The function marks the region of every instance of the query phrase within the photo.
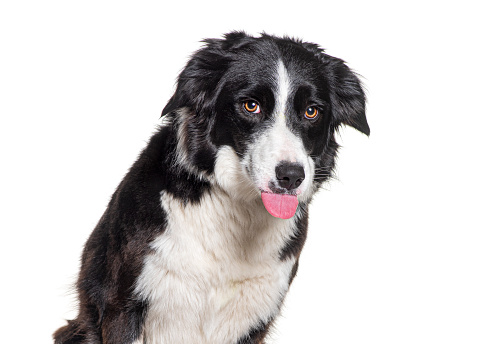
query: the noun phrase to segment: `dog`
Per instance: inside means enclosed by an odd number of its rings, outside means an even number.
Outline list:
[[[162,111],[163,121],[114,193],[105,212],[87,241],[81,257],[81,268],[76,285],[79,301],[79,315],[54,333],[55,343],[156,344],[160,343],[219,344],[263,343],[280,309],[297,269],[308,226],[308,205],[322,184],[333,175],[338,146],[334,136],[340,125],[348,125],[367,135],[371,133],[365,114],[365,93],[358,77],[342,60],[328,55],[318,45],[291,38],[262,34],[256,37],[240,32],[231,32],[218,39],[207,39],[199,50],[194,53],[178,77],[176,90]]]

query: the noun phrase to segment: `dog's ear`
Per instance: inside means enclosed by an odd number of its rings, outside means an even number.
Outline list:
[[[220,87],[220,80],[228,68],[231,62],[233,53],[251,40],[252,38],[243,32],[232,32],[225,35],[224,39],[207,39],[203,41],[206,44],[201,49],[194,53],[184,69],[180,74],[178,78],[176,91],[162,111],[163,116],[179,108],[188,107],[196,113],[199,113],[213,106]]]
[[[216,91],[218,82],[227,68],[229,61],[222,50],[218,49],[212,43],[208,43],[205,47],[201,49],[194,54],[178,77],[176,90],[174,94],[168,102],[162,112],[162,116],[181,108],[189,108],[197,113],[203,105],[208,105],[209,99],[215,99],[211,96]]]
[[[369,136],[370,130],[366,117],[365,108],[366,98],[360,81],[356,74],[350,70],[342,60],[328,56],[329,81],[331,92],[332,101],[334,105],[334,110],[339,118],[341,124],[346,124]]]

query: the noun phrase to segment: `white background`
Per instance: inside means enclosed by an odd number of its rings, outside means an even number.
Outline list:
[[[270,343],[399,343],[500,343],[500,228],[499,95],[500,69],[498,9],[487,1],[305,1],[150,2],[66,1],[4,1],[0,6],[0,188],[0,283],[1,343],[51,343],[50,334],[76,313],[71,286],[76,277],[82,246],[103,212],[111,194],[156,127],[162,109],[173,92],[177,75],[202,38],[219,37],[230,30],[243,29],[250,33],[286,34],[321,44],[330,54],[341,58],[364,77],[369,102],[366,114],[373,133],[369,139],[349,128],[342,130],[337,178],[313,201],[309,235],[301,260],[301,265]]]

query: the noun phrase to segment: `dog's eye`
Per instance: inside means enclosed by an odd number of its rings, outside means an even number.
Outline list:
[[[257,114],[261,112],[260,105],[255,101],[247,101],[245,102],[244,102],[243,106],[246,111],[250,113]]]
[[[307,119],[313,119],[317,117],[318,113],[318,109],[315,107],[312,106],[307,108],[304,114]]]

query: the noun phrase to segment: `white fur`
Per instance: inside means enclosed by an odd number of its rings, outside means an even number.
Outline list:
[[[245,165],[241,163],[235,151],[230,146],[222,146],[217,153],[217,162],[214,169],[214,177],[212,181],[221,187],[226,192],[230,195],[233,200],[245,202],[254,202],[260,198],[260,191],[255,184],[246,170]]]
[[[248,203],[234,203],[230,196],[221,189],[217,188],[212,192],[204,195],[199,205],[184,205],[166,193],[162,194],[162,204],[168,214],[168,225],[164,233],[155,239],[151,245],[152,252],[146,259],[144,268],[136,286],[136,294],[149,303],[148,313],[145,323],[144,336],[148,344],[169,343],[233,343],[252,327],[277,315],[280,302],[288,290],[288,283],[295,258],[279,261],[279,249],[292,234],[293,220],[276,219],[267,213],[258,199]]]
[[[281,119],[285,119],[286,113],[286,106],[288,98],[290,93],[291,87],[291,82],[288,73],[284,64],[280,59],[277,67],[277,79],[276,77],[277,91],[275,92],[276,104],[274,114],[275,117],[280,117]]]

